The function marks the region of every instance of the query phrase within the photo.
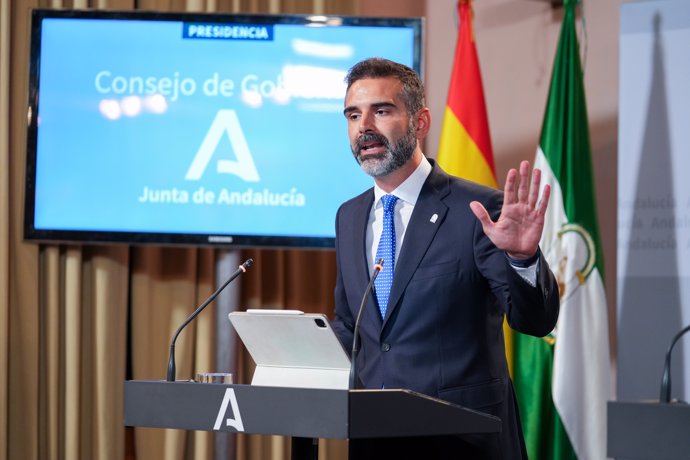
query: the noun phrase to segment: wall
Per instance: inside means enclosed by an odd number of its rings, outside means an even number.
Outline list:
[[[618,307],[617,311],[618,347],[618,395],[621,400],[654,399],[658,397],[665,353],[672,339],[683,326],[690,324],[690,199],[690,183],[686,180],[689,167],[690,133],[687,128],[690,117],[690,91],[687,84],[690,77],[690,4],[685,0],[655,0],[630,3],[622,9],[620,61],[621,69],[620,94],[619,151],[622,159],[618,169],[618,268],[617,275]],[[690,394],[690,341],[687,336],[673,349],[671,397],[686,400]]]

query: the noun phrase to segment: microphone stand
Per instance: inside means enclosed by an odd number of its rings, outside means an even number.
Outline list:
[[[665,356],[665,362],[660,391],[660,402],[665,403],[670,403],[671,389],[671,353],[675,344],[681,337],[681,336],[690,331],[690,324],[683,329],[673,338]]]
[[[243,263],[216,291],[193,312],[183,323],[177,330],[171,341],[169,358],[166,381],[170,382],[174,382],[176,373],[175,358],[175,343],[180,333],[201,311],[215,299],[226,286],[241,274],[246,272],[248,268],[253,265],[253,259],[250,258]]]
[[[356,359],[359,351],[360,341],[359,335],[360,323],[364,308],[367,301],[375,280],[379,273],[383,268],[383,257],[377,260],[368,285],[363,296],[359,309],[353,331],[353,341],[351,357],[351,365],[349,377],[349,389],[356,389],[357,381]]]

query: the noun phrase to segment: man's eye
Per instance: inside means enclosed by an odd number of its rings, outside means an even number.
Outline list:
[[[350,120],[355,121],[359,119],[360,115],[358,114],[350,114],[349,117]]]

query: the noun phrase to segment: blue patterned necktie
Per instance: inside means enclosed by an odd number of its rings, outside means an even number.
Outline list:
[[[377,298],[382,318],[386,317],[385,316],[390,292],[393,281],[395,261],[395,254],[396,242],[394,218],[394,212],[395,204],[398,199],[395,195],[385,195],[381,197],[384,211],[383,224],[383,228],[376,254],[375,260],[383,258],[383,271],[379,274],[374,283]]]

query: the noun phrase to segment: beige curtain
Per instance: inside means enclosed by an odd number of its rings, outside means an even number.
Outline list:
[[[124,379],[164,379],[169,341],[176,328],[214,288],[215,270],[219,254],[215,249],[41,244],[24,242],[22,238],[28,49],[27,27],[31,8],[90,8],[259,13],[307,13],[356,14],[356,2],[329,0],[0,0],[0,460],[89,459],[213,459],[212,433],[127,428],[123,427],[123,383]],[[250,276],[241,278],[241,306],[253,308],[297,308],[331,315],[335,271],[332,251],[245,250],[242,257],[254,257],[256,264]],[[177,343],[177,372],[180,379],[214,367],[214,316],[206,313],[184,332]],[[289,456],[288,440],[277,437],[240,435],[237,441],[237,459],[279,459]],[[344,443],[338,440],[321,443],[321,458],[344,459]],[[238,379],[245,382],[251,374],[251,359],[242,355]]]

